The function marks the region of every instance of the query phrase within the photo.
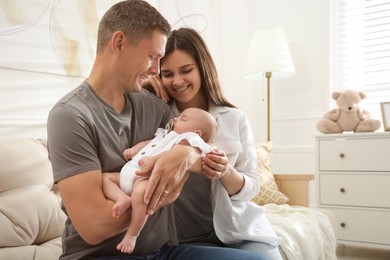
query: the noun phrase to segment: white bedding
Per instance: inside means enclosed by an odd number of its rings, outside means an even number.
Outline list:
[[[320,211],[314,209],[302,207],[294,207],[287,205],[266,204],[264,207],[266,215],[271,225],[275,232],[281,239],[280,246],[288,260],[336,260],[336,240],[334,230],[331,222],[327,215]]]

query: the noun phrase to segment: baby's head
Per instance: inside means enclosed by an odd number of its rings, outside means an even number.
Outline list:
[[[198,134],[205,142],[212,142],[215,136],[217,129],[217,123],[214,117],[208,112],[201,109],[195,108],[187,108],[177,117],[173,118],[173,125],[172,129],[179,134],[186,132],[194,132]]]

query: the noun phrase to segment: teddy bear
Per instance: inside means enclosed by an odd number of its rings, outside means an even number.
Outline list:
[[[319,120],[317,124],[317,128],[320,132],[325,134],[336,133],[341,133],[345,131],[360,132],[373,132],[377,130],[381,127],[381,121],[371,118],[369,112],[361,108],[359,108],[358,103],[367,96],[362,91],[347,90],[344,91],[334,91],[331,96],[335,100],[338,107],[333,109],[329,111]]]

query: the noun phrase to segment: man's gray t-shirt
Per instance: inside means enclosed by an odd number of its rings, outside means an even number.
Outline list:
[[[80,86],[65,96],[54,106],[49,115],[48,122],[48,142],[49,154],[53,169],[54,181],[58,181],[74,175],[93,170],[100,170],[104,172],[119,172],[125,162],[122,156],[122,151],[141,141],[152,139],[157,128],[164,127],[174,115],[170,107],[146,90],[136,93],[125,93],[126,104],[123,113],[118,113],[97,96],[86,80]],[[142,230],[133,253],[137,255],[149,254],[156,251],[164,245],[171,242],[172,230],[169,219],[170,210],[169,206],[160,210],[150,217]],[[63,254],[61,259],[78,259],[88,256],[118,255],[122,254],[116,249],[116,245],[120,242],[124,233],[109,239],[96,246],[89,245],[79,236],[70,220],[68,218],[63,236]]]

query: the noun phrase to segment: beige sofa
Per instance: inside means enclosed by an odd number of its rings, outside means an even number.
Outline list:
[[[61,242],[61,237],[66,217],[60,207],[60,199],[53,189],[53,180],[51,167],[44,141],[22,138],[0,137],[0,250],[0,259],[46,260],[58,258],[62,251]]]
[[[60,207],[60,198],[57,194],[53,180],[50,162],[44,140],[13,137],[0,137],[0,259],[46,260],[57,259],[61,253],[61,237],[66,217]],[[309,174],[272,174],[270,155],[272,145],[269,143],[257,145],[258,166],[262,184],[260,194],[253,199],[256,203],[263,205],[268,218],[277,235],[281,237],[280,249],[284,259],[318,259],[335,260],[335,237],[332,225],[328,217],[317,210],[308,208],[308,193],[309,181],[314,177]]]

